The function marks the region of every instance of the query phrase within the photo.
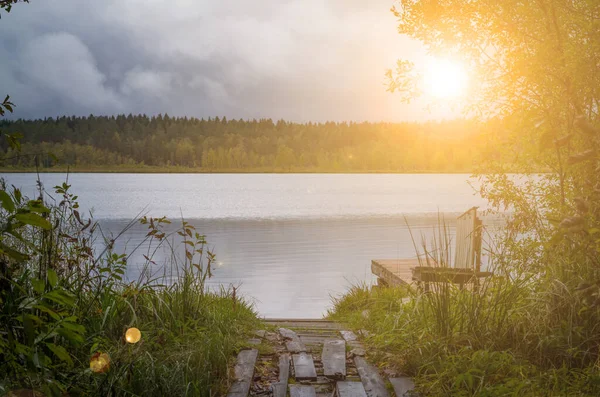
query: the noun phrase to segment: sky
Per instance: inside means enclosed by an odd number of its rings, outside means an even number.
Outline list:
[[[400,57],[418,62],[426,57],[422,44],[397,34],[395,17],[389,12],[394,0],[211,0],[31,0],[30,4],[18,4],[0,19],[0,95],[10,94],[16,106],[14,118],[54,117],[61,115],[164,113],[174,116],[283,119],[293,121],[401,121],[449,118],[456,116],[447,109],[427,110],[424,101],[404,105],[398,96],[386,91],[384,74]]]

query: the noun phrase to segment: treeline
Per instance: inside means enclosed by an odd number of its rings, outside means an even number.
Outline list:
[[[250,170],[277,171],[334,171],[349,172],[380,171],[403,172],[469,172],[481,156],[485,141],[474,122],[453,121],[418,123],[295,123],[268,119],[254,120],[230,120],[218,117],[206,119],[188,118],[177,118],[161,115],[150,117],[143,115],[91,116],[85,117],[65,117],[28,120],[3,121],[0,126],[5,131],[23,133],[21,153],[13,152],[4,142],[0,149],[3,168],[17,168],[69,166],[76,168],[141,167],[183,167],[205,171]]]

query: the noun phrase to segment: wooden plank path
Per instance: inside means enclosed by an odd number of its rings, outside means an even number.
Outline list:
[[[345,379],[346,375],[346,345],[344,340],[329,340],[324,342],[323,346],[322,357],[324,376],[331,379]]]
[[[419,260],[415,258],[416,259],[376,259],[371,261],[371,272],[375,275],[386,285],[393,286],[410,284],[413,282],[411,269],[420,266]]]
[[[273,397],[286,397],[288,384],[290,364],[290,353],[284,353],[279,356],[279,361],[278,368],[279,372],[278,377],[278,382],[272,384]]]
[[[367,395],[363,385],[361,382],[355,382],[341,381],[337,382],[336,389],[336,397],[367,397]]]
[[[390,378],[389,380],[392,386],[397,397],[402,397],[406,395],[410,391],[414,389],[414,383],[411,378],[405,377],[401,377],[397,378]]]
[[[366,392],[369,397],[390,397],[384,380],[378,372],[376,368],[367,362],[363,357],[358,356],[353,359]]]
[[[414,387],[410,378],[389,379],[389,384],[373,365],[369,364],[364,357],[364,349],[355,333],[341,329],[341,325],[325,320],[272,319],[264,321],[268,329],[255,332],[260,337],[256,349],[244,350],[239,353],[235,369],[233,382],[227,397],[263,397],[267,396],[280,397],[329,397],[388,397],[387,386],[393,387],[398,397]],[[253,339],[252,344],[258,342]]]
[[[317,375],[312,355],[307,353],[300,353],[292,355],[292,360],[294,368],[294,376],[297,381],[302,381],[306,380],[311,381],[317,381]]]
[[[295,332],[286,328],[279,328],[279,332],[282,337],[286,340],[286,347],[289,353],[299,353],[307,351],[306,347]]]
[[[293,385],[291,386],[290,387],[290,397],[316,397],[316,392],[314,386],[306,385]]]
[[[400,259],[376,259],[371,262],[372,273],[377,276],[380,285],[389,286],[410,284],[414,282],[418,285],[423,285],[425,291],[429,291],[430,283],[452,283],[457,284],[463,289],[468,283],[477,288],[480,278],[492,276],[491,272],[481,270],[481,260],[483,223],[477,214],[478,207],[472,207],[464,213],[456,218],[454,260],[448,259],[443,261],[449,263],[437,263],[434,258],[422,256],[422,262],[416,258]]]
[[[256,361],[258,356],[258,349],[253,349],[251,350],[243,350],[238,355],[236,364],[234,370],[235,381],[228,392],[228,397],[244,397],[248,396],[251,384],[254,374]]]

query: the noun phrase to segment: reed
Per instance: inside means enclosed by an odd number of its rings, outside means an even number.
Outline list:
[[[546,256],[544,271],[540,272],[507,259],[507,245],[514,241],[497,234],[492,242],[486,237],[490,262],[489,266],[495,275],[482,280],[478,288],[462,288],[450,283],[433,283],[428,293],[413,286],[383,288],[357,284],[345,295],[334,300],[334,308],[328,313],[331,319],[347,323],[353,330],[368,330],[366,343],[374,361],[415,377],[418,388],[424,395],[532,395],[599,395],[600,375],[597,365],[600,340],[597,332],[599,313],[585,304],[576,288],[591,272],[585,265],[565,261],[565,257]],[[417,244],[413,235],[415,250],[422,264],[428,266],[449,266],[451,257],[452,229],[441,218],[432,237]]]
[[[78,200],[67,183],[54,188],[60,198],[53,202],[40,185],[40,199],[26,199],[18,190],[2,186],[2,228],[0,232],[0,298],[2,305],[0,318],[0,395],[16,390],[36,390],[49,396],[80,395],[212,396],[222,394],[227,387],[229,369],[237,351],[260,324],[251,305],[225,288],[210,292],[205,283],[211,275],[214,257],[204,236],[183,219],[174,232],[167,232],[168,219],[140,217],[134,220],[117,236],[105,236],[98,224],[80,214]],[[126,280],[125,275],[131,253],[115,252],[114,242],[138,222],[148,228],[146,240],[135,249],[145,249],[146,262],[138,280]],[[156,267],[153,253],[166,248],[172,255],[161,272],[153,274],[151,270]],[[100,354],[107,354],[111,362],[105,371],[95,372],[90,369],[90,361]],[[142,336],[138,343],[129,345],[123,337],[129,327],[139,328]]]

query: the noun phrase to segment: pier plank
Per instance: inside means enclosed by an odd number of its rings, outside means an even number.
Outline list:
[[[323,343],[322,360],[324,372],[324,376],[331,379],[345,379],[346,375],[346,359],[345,342],[342,340],[328,340]]]
[[[227,395],[229,397],[247,397],[249,393],[250,387],[254,374],[255,366],[258,355],[258,349],[252,349],[250,350],[243,350],[238,354],[236,363],[234,370],[235,381],[230,388]]]
[[[342,330],[340,332],[342,336],[346,342],[350,342],[357,341],[358,338],[357,337],[352,331]]]
[[[336,385],[336,397],[367,397],[366,392],[362,383],[360,382],[339,381]]]
[[[313,381],[317,380],[317,376],[312,355],[303,352],[298,354],[294,354],[292,357],[294,367],[295,375],[295,379],[299,381],[306,380]]]
[[[231,386],[228,392],[227,397],[247,397],[249,393],[251,382],[249,381],[235,381]]]
[[[412,283],[412,273],[411,269],[419,266],[420,264],[418,259],[377,259],[371,261],[371,272],[385,282],[385,284],[392,286],[399,285],[406,285]]]
[[[314,387],[313,386],[303,385],[291,385],[290,388],[290,397],[316,397],[316,391]]]
[[[286,349],[291,353],[295,353],[306,352],[307,350],[305,345],[294,331],[286,328],[279,328],[279,332],[282,337],[286,340]]]
[[[276,382],[278,383],[274,383],[271,385],[273,396],[276,397],[286,397],[287,395],[287,382],[284,384],[280,382]]]
[[[263,321],[267,324],[272,325],[279,328],[280,327],[288,328],[289,329],[294,328],[311,329],[315,330],[319,329],[328,330],[336,330],[340,329],[340,325],[330,320],[316,319],[272,319],[266,319]]]
[[[287,389],[289,376],[290,364],[290,358],[289,354],[284,354],[279,355],[279,381],[272,385],[274,397],[286,397],[287,393]]]
[[[414,383],[411,378],[405,377],[400,377],[396,378],[390,378],[389,380],[392,385],[394,390],[397,397],[403,397],[408,392],[414,390]]]
[[[287,383],[289,376],[290,358],[289,354],[282,354],[279,358],[279,381],[281,382],[285,382]]]
[[[389,393],[387,390],[384,379],[379,374],[376,368],[370,364],[362,357],[356,356],[354,360],[356,367],[368,397],[389,397]]]

